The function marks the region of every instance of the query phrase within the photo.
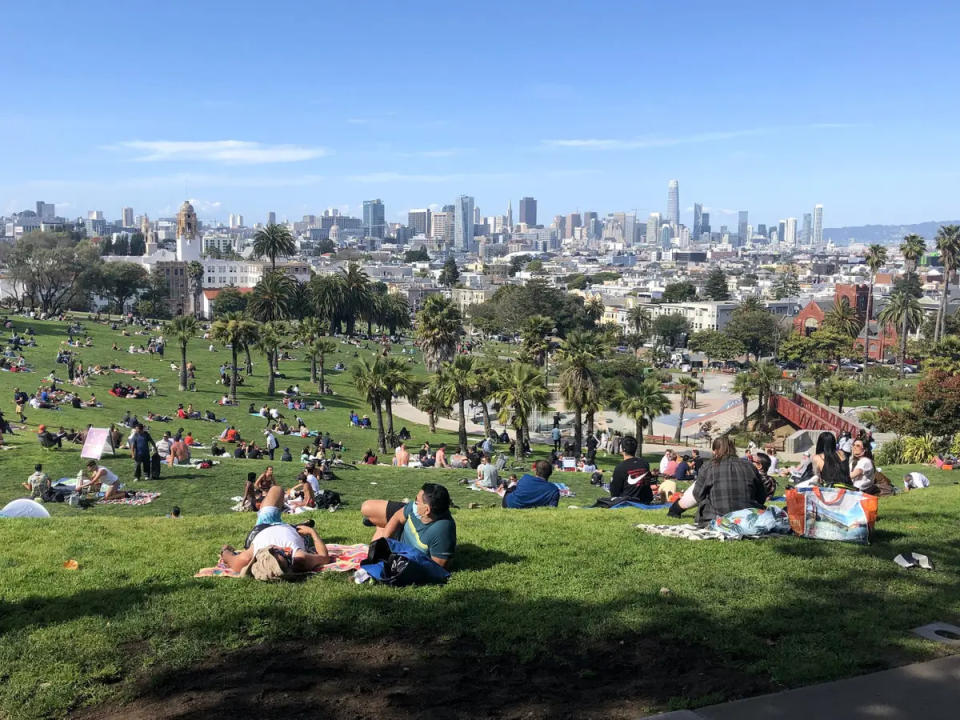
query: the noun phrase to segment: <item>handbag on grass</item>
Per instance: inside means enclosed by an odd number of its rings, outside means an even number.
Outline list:
[[[791,528],[795,534],[809,538],[868,544],[876,521],[878,505],[878,497],[851,490],[816,486],[807,490],[788,490],[786,494],[787,511]]]

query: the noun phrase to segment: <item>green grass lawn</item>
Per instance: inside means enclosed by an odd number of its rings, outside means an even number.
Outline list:
[[[162,479],[139,484],[163,495],[147,507],[95,507],[84,511],[54,505],[51,521],[1,520],[0,533],[0,716],[14,718],[83,716],[91,708],[118,708],[102,717],[154,717],[192,710],[209,717],[298,715],[321,701],[329,718],[379,715],[444,717],[454,708],[464,717],[634,717],[646,711],[693,706],[862,673],[946,653],[946,647],[912,636],[909,629],[936,620],[960,622],[960,536],[956,474],[926,469],[932,488],[882,500],[875,542],[866,547],[789,538],[737,543],[688,542],[643,534],[632,528],[636,522],[668,522],[661,511],[568,510],[570,504],[590,504],[598,494],[579,473],[561,476],[579,494],[556,509],[510,512],[496,507],[499,498],[455,484],[467,472],[384,468],[345,469],[331,485],[347,502],[340,512],[315,514],[319,534],[329,542],[352,543],[369,539],[357,510],[365,497],[411,498],[422,482],[439,479],[453,492],[460,542],[453,577],[447,586],[399,589],[353,584],[347,575],[323,575],[301,583],[270,585],[238,580],[191,577],[198,568],[213,563],[221,543],[241,543],[254,518],[228,511],[248,469],[261,470],[265,462],[230,459],[208,471],[165,469]],[[223,390],[213,383],[226,352],[209,353],[199,340],[190,352],[200,368],[200,392],[179,394],[169,360],[109,351],[113,333],[87,322],[97,346],[80,352],[85,363],[116,361],[160,379],[158,399],[122,401],[106,395],[115,375],[96,380],[102,410],[31,411],[28,422],[75,426],[119,420],[125,409],[171,413],[179,401],[207,409]],[[77,473],[80,448],[42,452],[29,434],[4,438],[18,448],[0,452],[0,504],[20,495],[19,485],[40,460],[53,478]],[[309,424],[346,441],[350,460],[374,443],[371,432],[347,429],[347,412],[357,404],[348,379],[354,349],[341,346],[348,373],[329,373],[338,396],[324,401],[330,409],[305,415]],[[240,392],[241,407],[223,411],[245,436],[261,431],[264,421],[245,415],[246,404],[264,401],[263,358],[256,358],[258,373]],[[36,322],[40,346],[25,353],[39,371],[50,372],[63,326]],[[12,386],[35,389],[41,375],[0,373],[0,401],[12,420]],[[891,559],[904,550],[926,553],[937,567],[933,572],[900,570]],[[451,432],[431,437],[424,428],[400,421],[420,441],[454,441]],[[306,363],[283,363],[289,382],[306,383]],[[123,457],[104,462],[129,481],[133,462]],[[195,422],[183,425],[207,439],[224,426]],[[300,465],[276,463],[278,476],[288,482]],[[163,517],[175,503],[184,511],[180,521]],[[896,481],[905,468],[883,468]],[[77,559],[80,570],[63,569],[67,559]],[[357,694],[377,698],[359,707]]]

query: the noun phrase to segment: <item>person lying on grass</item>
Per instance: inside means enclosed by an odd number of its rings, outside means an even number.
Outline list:
[[[548,480],[554,470],[550,462],[543,460],[537,460],[532,467],[534,474],[527,473],[520,478],[513,490],[508,490],[503,496],[502,507],[512,509],[524,509],[536,507],[557,507],[560,496],[559,488]]]
[[[450,512],[451,502],[449,492],[444,486],[433,483],[425,483],[413,501],[406,503],[382,500],[367,500],[360,506],[364,524],[376,528],[372,541],[385,537],[397,539],[424,552],[441,567],[446,567],[452,559],[456,548],[456,524]]]
[[[284,489],[277,484],[268,491],[258,512],[254,531],[247,539],[249,546],[238,553],[231,545],[223,545],[219,559],[232,570],[264,580],[280,579],[292,573],[316,572],[331,561],[326,546],[314,529],[305,525],[290,526],[281,520],[281,510],[284,504]],[[314,550],[307,550],[305,537],[312,539]]]
[[[76,492],[81,493],[85,491],[96,491],[97,488],[104,493],[103,500],[108,500],[124,496],[124,492],[120,490],[118,476],[111,470],[103,466],[99,466],[96,460],[90,460],[85,468],[90,478],[85,481],[82,476],[78,481],[75,488]]]

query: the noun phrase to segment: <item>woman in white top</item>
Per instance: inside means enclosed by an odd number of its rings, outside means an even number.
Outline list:
[[[872,459],[872,452],[865,445],[863,441],[858,439],[852,443],[852,453],[850,461],[850,478],[853,485],[859,490],[869,492],[875,487],[875,468]]]
[[[929,487],[929,479],[923,474],[915,471],[905,474],[903,478],[904,486],[904,490],[908,491],[912,489],[920,489]]]
[[[87,470],[90,475],[90,479],[87,482],[79,481],[76,487],[76,491],[80,492],[85,488],[95,488],[99,484],[99,490],[104,493],[103,500],[107,500],[124,495],[119,487],[119,479],[117,475],[109,469],[103,466],[99,466],[96,460],[91,460],[87,466]]]

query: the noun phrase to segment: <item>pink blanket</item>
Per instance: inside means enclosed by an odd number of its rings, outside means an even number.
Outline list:
[[[327,544],[327,549],[332,561],[321,568],[321,572],[344,572],[359,569],[361,561],[367,558],[368,552],[368,546],[364,544],[349,545]],[[240,577],[239,572],[232,570],[220,561],[216,566],[199,570],[193,577]]]

